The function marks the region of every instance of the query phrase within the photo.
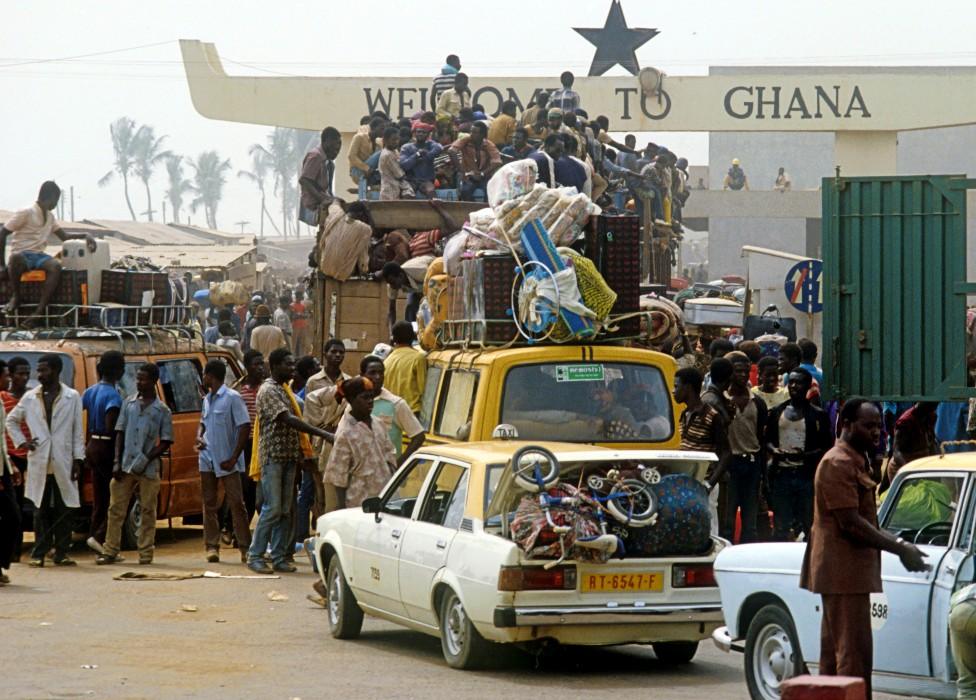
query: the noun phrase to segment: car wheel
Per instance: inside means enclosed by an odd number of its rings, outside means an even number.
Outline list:
[[[130,506],[127,516],[123,523],[121,537],[121,548],[124,550],[136,550],[138,546],[138,533],[142,517],[138,495],[133,500]]]
[[[354,595],[345,580],[338,556],[334,556],[329,560],[326,582],[328,595],[327,610],[331,635],[337,639],[352,639],[358,637],[361,631],[364,615],[356,600]]]
[[[452,589],[444,595],[441,605],[440,620],[441,643],[443,655],[449,666],[453,668],[467,670],[481,667],[486,663],[489,655],[489,643],[480,634],[473,625],[456,593]]]
[[[699,646],[699,641],[678,641],[676,642],[665,642],[653,643],[652,647],[658,659],[663,663],[669,665],[677,665],[686,664],[692,661],[696,654]]]
[[[752,700],[779,700],[783,682],[802,673],[803,662],[799,642],[792,618],[781,605],[773,604],[761,608],[750,623],[747,632],[744,658],[745,674]]]

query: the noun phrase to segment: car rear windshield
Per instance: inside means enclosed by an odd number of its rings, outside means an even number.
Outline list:
[[[520,440],[552,440],[582,443],[605,442],[657,442],[669,440],[675,431],[669,391],[662,372],[656,367],[638,364],[599,362],[568,362],[525,365],[511,369],[505,379],[502,402],[500,422],[516,426]]]
[[[43,355],[49,353],[36,352],[29,352],[0,352],[0,358],[8,363],[15,357],[23,358],[30,364],[31,370],[31,377],[28,383],[28,388],[33,388],[38,385],[36,369],[38,359]],[[50,353],[59,356],[62,362],[62,368],[60,376],[60,381],[66,385],[73,388],[73,383],[74,367],[72,359],[68,354],[54,352],[56,353]]]

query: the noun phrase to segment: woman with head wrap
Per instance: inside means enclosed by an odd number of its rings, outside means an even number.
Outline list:
[[[366,498],[378,495],[396,469],[396,454],[383,423],[372,418],[374,387],[370,380],[360,376],[341,382],[336,389],[336,401],[348,401],[349,409],[338,423],[334,445],[325,470],[326,512],[349,507],[359,507]]]

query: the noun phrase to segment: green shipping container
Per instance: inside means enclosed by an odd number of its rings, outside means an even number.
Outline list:
[[[878,401],[963,400],[976,394],[967,384],[966,294],[976,294],[976,285],[966,282],[966,189],[976,188],[976,181],[960,176],[824,178],[822,185],[824,282],[827,286],[824,303],[823,393],[827,399],[861,395]]]

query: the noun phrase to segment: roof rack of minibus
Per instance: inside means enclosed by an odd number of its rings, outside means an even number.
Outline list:
[[[0,340],[15,340],[105,339],[112,338],[119,342],[120,350],[125,354],[127,341],[147,343],[151,352],[154,348],[155,339],[160,334],[172,336],[177,342],[185,340],[191,349],[196,341],[202,346],[203,338],[199,327],[195,322],[193,311],[190,306],[178,305],[129,306],[123,305],[65,305],[49,304],[44,315],[32,314],[30,305],[25,305],[19,313],[5,314],[0,321]]]

